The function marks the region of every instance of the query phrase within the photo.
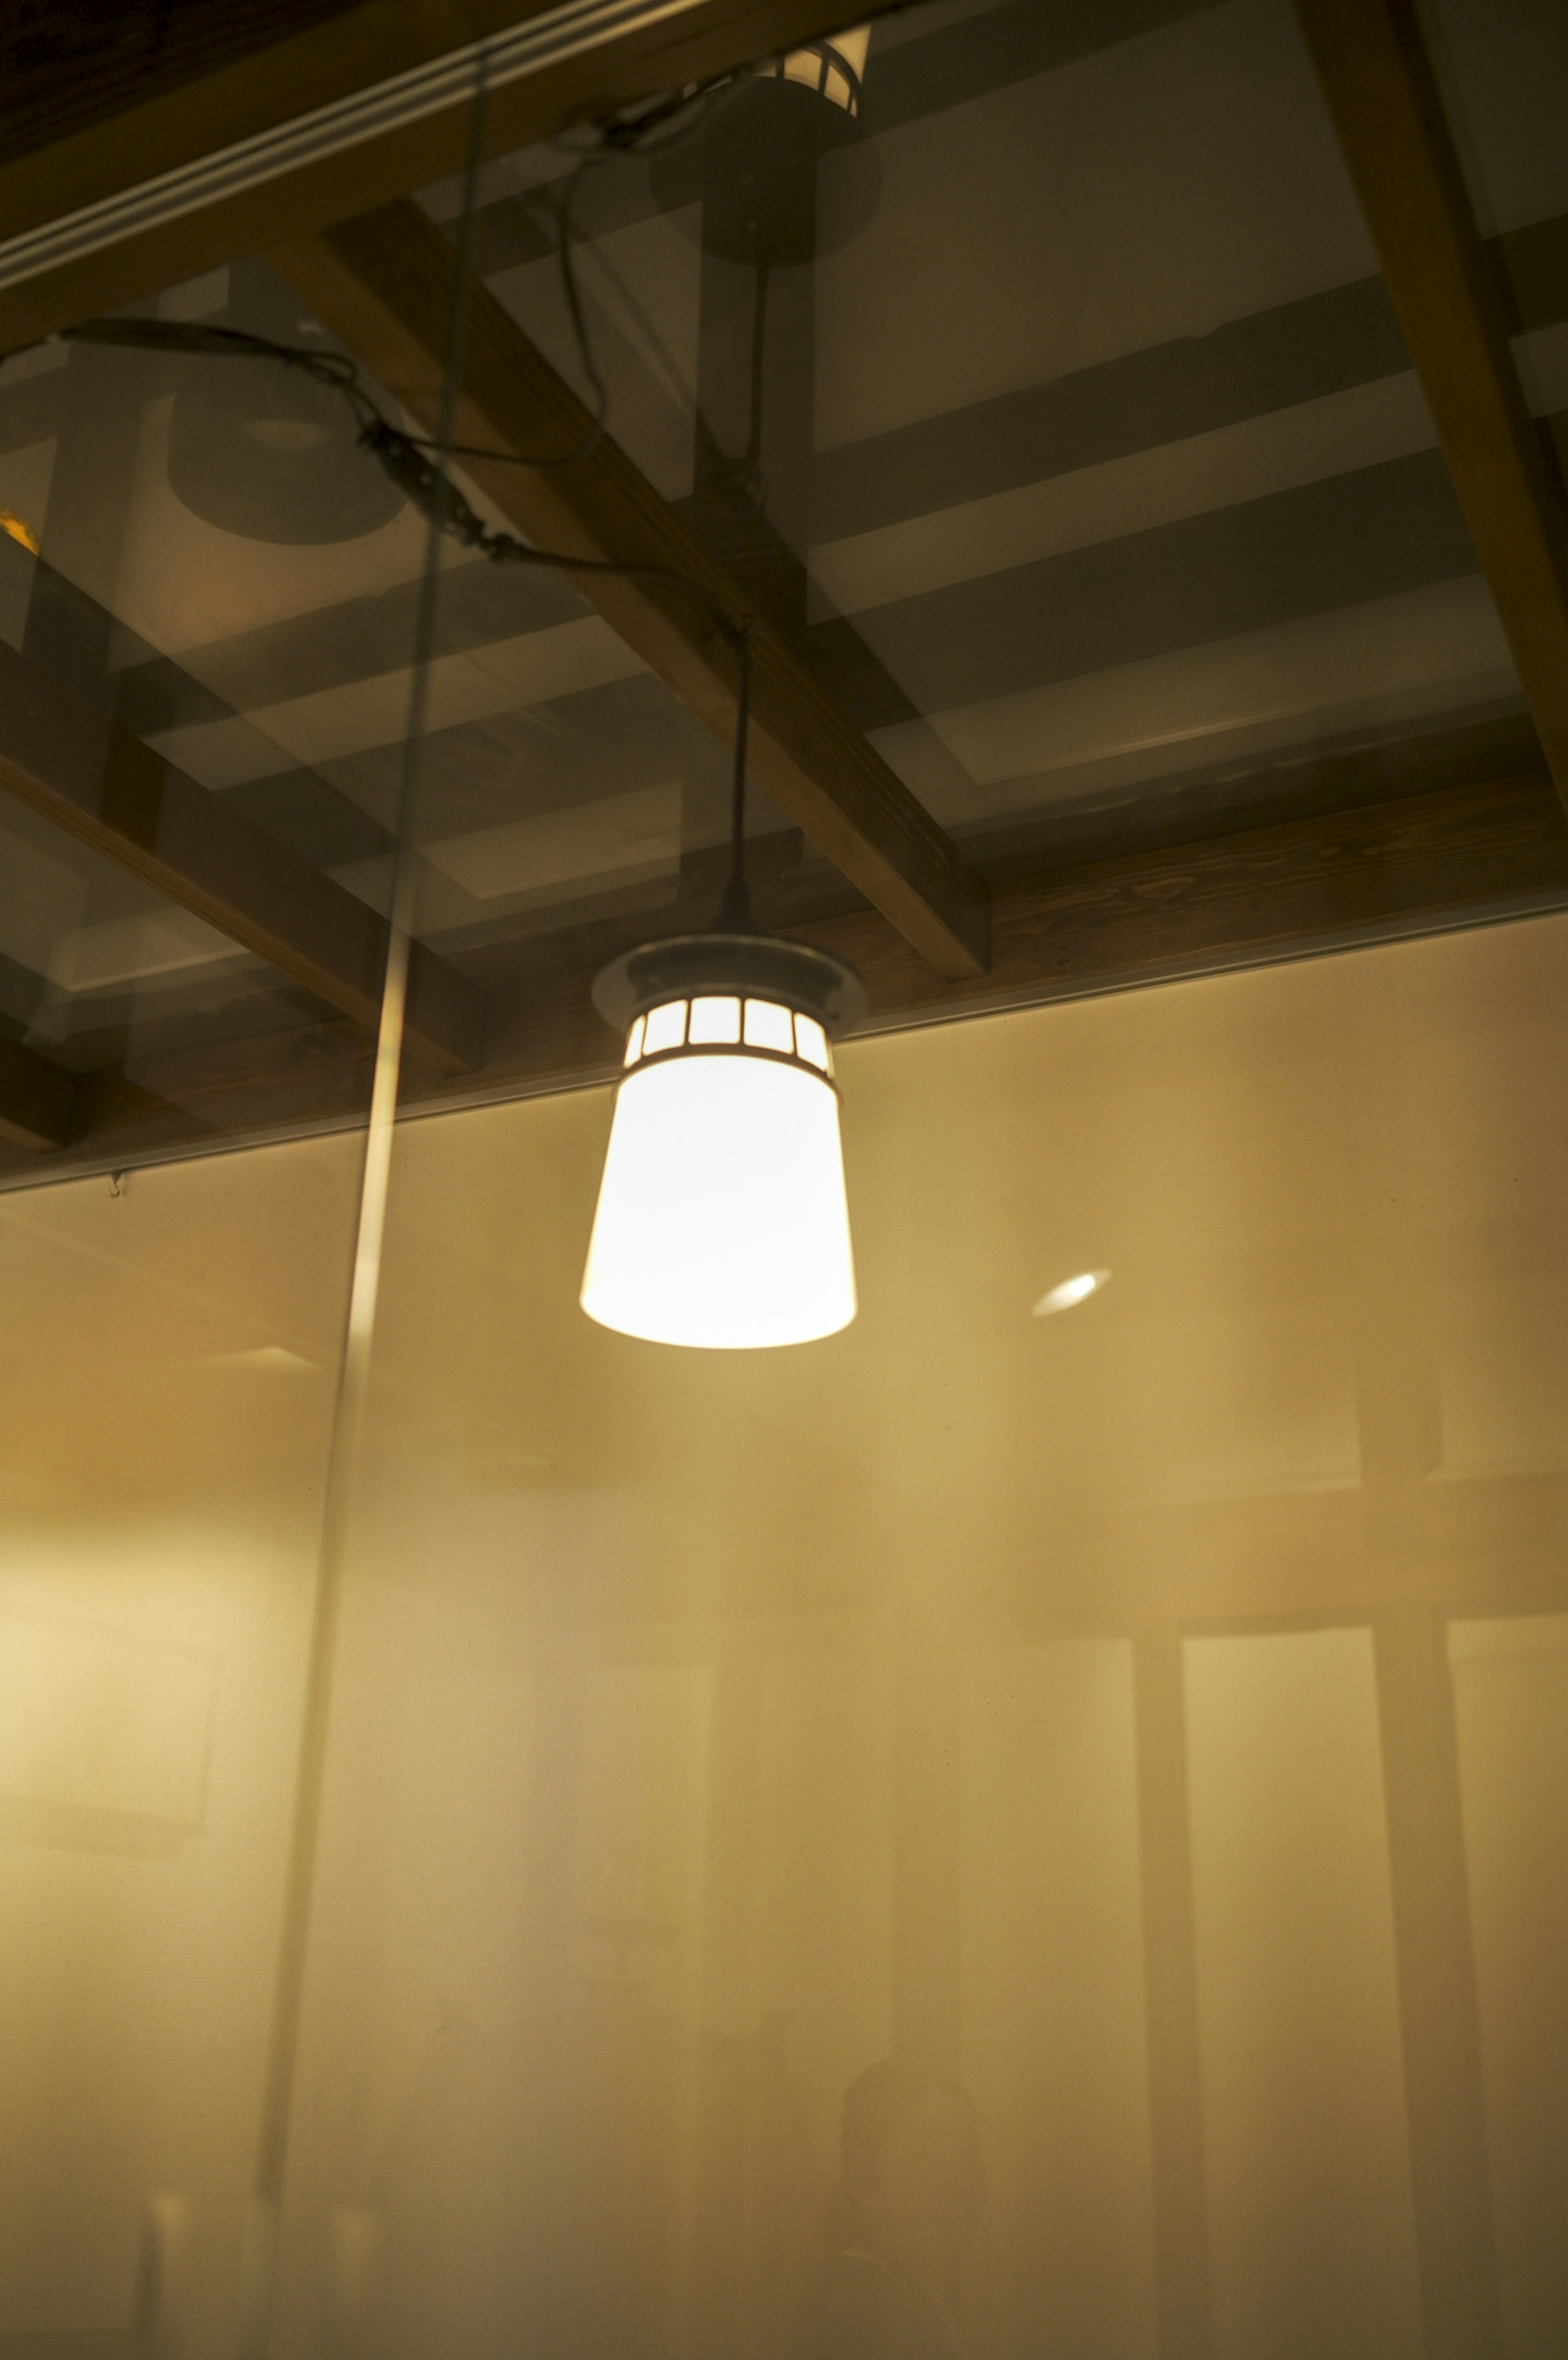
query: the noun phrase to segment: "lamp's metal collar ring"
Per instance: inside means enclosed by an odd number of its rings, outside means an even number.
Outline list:
[[[677,999],[724,994],[774,1000],[816,1019],[833,1040],[862,1022],[870,1006],[866,989],[855,970],[825,952],[788,939],[756,934],[713,933],[673,936],[643,945],[623,955],[601,971],[593,987],[593,1005],[607,1022],[623,1032],[651,1007]]]

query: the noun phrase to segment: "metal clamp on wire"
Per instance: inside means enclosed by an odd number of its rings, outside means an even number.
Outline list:
[[[493,553],[487,543],[506,537],[490,535],[483,521],[433,456],[385,418],[377,414],[364,421],[357,439],[360,445],[375,456],[398,490],[428,520],[463,544]]]

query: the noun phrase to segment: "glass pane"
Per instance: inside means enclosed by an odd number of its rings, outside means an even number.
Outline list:
[[[815,1020],[796,1012],[794,1019],[795,1042],[798,1054],[825,1073],[832,1069],[825,1031]]]
[[[740,1035],[741,1004],[737,998],[719,996],[694,1000],[691,1004],[688,1038],[694,1043],[720,1043],[738,1042]]]
[[[1498,2202],[1499,2258],[1510,2350],[1546,2352],[1568,2311],[1563,2157],[1568,2148],[1568,2038],[1548,1988],[1568,1932],[1568,1618],[1558,1612],[1455,1623],[1451,1633],[1466,1841],[1486,2079],[1487,2138]]]
[[[562,297],[555,239],[569,193],[591,357],[607,389],[610,431],[973,861],[997,879],[1026,856],[1099,853],[1386,795],[1431,781],[1440,738],[1445,779],[1504,774],[1539,760],[1510,658],[1288,0],[1253,5],[1043,12],[1018,5],[916,6],[873,21],[857,117],[786,78],[723,92],[647,152],[581,168],[581,151],[532,148],[487,168],[474,250],[488,287],[584,399],[593,390]],[[811,856],[764,806],[756,824],[782,865],[767,892],[802,916]],[[718,809],[682,841],[715,840]],[[439,220],[454,201],[440,189],[422,200]]]
[[[0,1466],[0,1884],[9,2023],[0,2180],[0,2359],[1017,2360],[1038,2352],[1414,2360],[1437,2332],[1509,2360],[1545,2360],[1568,2333],[1563,1937],[1568,1049],[1563,917],[844,1043],[837,1055],[860,1312],[842,1332],[785,1349],[670,1349],[595,1325],[577,1301],[615,1101],[587,978],[639,940],[711,924],[729,870],[732,754],[600,611],[605,583],[432,540],[308,369],[67,342],[0,363],[0,672],[103,793],[86,830],[22,780],[0,816],[0,1220],[7,1447]],[[988,876],[1530,768],[1540,750],[1286,2],[923,0],[798,61],[683,94],[640,152],[584,161],[586,134],[497,158],[417,202],[620,446],[835,702]],[[1561,162],[1539,139],[1557,27],[1427,7],[1480,205],[1519,299],[1521,368],[1551,413]],[[835,1182],[840,1097],[776,1062],[686,1058],[621,1097],[741,1069],[782,1109],[768,1183],[682,1230],[712,1295],[719,1219],[800,1230],[788,1098],[809,1097]],[[356,986],[159,869],[175,810],[228,833],[230,884],[271,878],[363,950]],[[243,258],[124,315],[295,341],[330,374],[345,357],[271,268]],[[758,922],[804,933],[861,900],[762,791],[746,815]],[[753,1000],[744,1033],[829,1068],[822,1028]],[[628,1061],[685,1039],[681,1000],[631,1027]],[[470,1054],[430,1043],[431,1000],[471,1014]],[[458,464],[456,486],[491,533],[513,529]],[[693,1003],[693,1042],[739,1020],[722,998]]]
[[[5,1444],[0,1509],[0,1878],[6,2040],[1,2101],[9,2130],[0,2165],[0,2334],[13,2353],[129,2352],[146,2286],[167,2285],[161,2333],[201,2354],[231,2354],[256,2160],[261,2069],[271,2011],[328,1459],[357,1204],[361,1141],[344,1134],[5,1195],[0,1204]]]
[[[132,770],[138,744],[195,784],[200,849],[211,872],[258,906],[353,956],[361,906],[385,911],[426,526],[355,443],[354,417],[340,397],[273,361],[60,342],[17,355],[0,368],[0,502],[25,521],[39,552],[0,537],[0,637],[14,653],[7,696],[52,695],[56,744],[74,727],[97,764]],[[1,941],[14,1036],[107,1094],[88,1124],[94,1162],[159,1152],[242,1127],[286,1129],[364,1117],[370,1086],[363,1022],[345,1021],[345,1006],[136,879],[44,826],[49,869],[38,871],[33,823],[8,800],[1,816],[12,883]],[[126,315],[126,323],[238,330],[329,354],[336,349],[278,279],[248,260],[173,289]],[[149,823],[156,843],[194,844],[165,810]],[[375,944],[364,951],[362,1006],[375,1004]],[[123,734],[88,743],[89,713]],[[310,900],[317,879],[329,880],[325,905]]]
[[[745,1005],[745,1040],[749,1046],[773,1050],[787,1054],[793,1051],[793,1039],[790,1011],[787,1009],[767,1001],[747,999]]]
[[[343,1522],[372,1321],[391,1093],[405,1037],[416,1065],[472,995],[465,978],[408,948],[397,847],[409,838],[404,747],[430,649],[411,628],[437,589],[429,532],[361,451],[339,394],[304,366],[170,347],[165,331],[213,326],[299,342],[332,379],[341,362],[284,289],[243,263],[123,317],[121,342],[70,341],[16,357],[0,398],[22,397],[0,552],[6,890],[0,898],[0,1057],[5,1062],[0,1229],[9,1311],[0,1628],[0,1903],[6,1919],[7,2143],[0,2169],[0,2344],[16,2355],[267,2350],[320,1790],[312,1765],[327,1723]],[[396,667],[369,695],[358,738],[313,705],[321,597],[357,600],[389,582]],[[324,774],[334,753],[381,751],[382,809],[347,800]],[[209,1153],[237,1130],[316,1133],[235,1156]],[[74,1182],[36,1185],[73,1164],[119,1166]],[[378,1121],[359,1130],[376,1069]]]
[[[1410,1925],[1473,1887],[1488,2137],[1472,2149],[1495,2203],[1513,2355],[1559,2316],[1558,2084],[1527,2065],[1555,2055],[1553,1932],[1564,1900],[1547,1669],[1522,1671],[1535,1718],[1447,1685],[1445,1631],[1563,1593],[1568,1397],[1549,1381],[1563,1255],[1561,919],[843,1045],[838,1058],[862,1309],[840,1337],[780,1352],[672,1351],[595,1328],[574,1300],[611,1116],[607,1090],[471,1111],[402,1131],[341,1661],[285,2254],[289,2337],[348,2305],[366,2343],[393,2353],[507,2351],[796,2354],[838,2351],[863,2266],[906,2272],[873,2319],[926,2352],[905,2305],[939,2302],[977,2355],[1079,2348],[1153,2360],[1168,2321],[1201,2315],[1225,2360],[1309,2338],[1355,2355],[1419,2354],[1430,2280],[1472,2234],[1433,2240],[1434,2173],[1453,2172],[1469,2067],[1427,2012],[1445,1987]],[[1410,1625],[1430,1636],[1464,1779],[1399,1673]]]
[[[1190,1640],[1184,1663],[1192,1785],[1194,1903],[1218,2348],[1244,2352],[1270,2341],[1288,2314],[1309,2349],[1347,2341],[1356,2348],[1417,2353],[1422,2349],[1387,1842],[1379,1800],[1381,1772],[1373,1645],[1367,1630]]]

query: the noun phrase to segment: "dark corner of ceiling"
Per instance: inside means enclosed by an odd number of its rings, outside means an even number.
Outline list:
[[[225,0],[221,7],[210,0],[9,0],[0,14],[0,156],[11,163],[223,66],[358,5],[358,0]]]

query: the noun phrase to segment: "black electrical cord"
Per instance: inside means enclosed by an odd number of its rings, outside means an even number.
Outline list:
[[[365,389],[350,355],[285,344],[237,330],[155,320],[112,318],[83,322],[61,333],[66,340],[121,347],[177,351],[212,356],[270,359],[336,391],[347,400],[358,424],[357,442],[372,455],[411,505],[443,532],[495,563],[545,565],[561,571],[658,581],[684,593],[702,605],[736,656],[741,676],[739,716],[744,725],[751,628],[703,584],[671,568],[653,563],[594,559],[536,547],[507,532],[491,530],[431,456],[432,438],[415,437],[394,425]],[[483,452],[472,454],[531,467],[542,464],[516,453]],[[463,455],[463,446],[453,446],[451,455]]]
[[[376,410],[360,386],[358,366],[347,354],[287,344],[239,330],[183,322],[119,316],[82,322],[59,332],[59,341],[231,357],[279,360],[342,393],[366,416]]]
[[[447,456],[551,470],[576,464],[592,452],[605,432],[609,394],[596,361],[572,258],[574,196],[585,173],[597,164],[665,153],[706,132],[715,112],[735,95],[749,75],[734,72],[659,96],[637,111],[610,116],[588,127],[592,146],[579,148],[565,135],[554,144],[577,160],[550,199],[558,271],[581,371],[594,398],[591,431],[577,448],[565,453],[529,454],[464,443],[443,446]],[[345,395],[361,427],[384,417],[360,383],[357,365],[346,355],[285,344],[233,329],[157,320],[117,318],[86,322],[60,332],[61,340],[277,360]],[[405,434],[402,441],[420,450],[437,447],[433,437]],[[669,133],[667,126],[696,109],[694,120]]]
[[[582,375],[593,394],[593,421],[586,438],[570,453],[536,458],[480,446],[451,445],[446,455],[555,469],[577,464],[593,450],[605,433],[610,395],[595,359],[572,255],[575,197],[586,174],[597,165],[665,154],[706,133],[714,116],[734,98],[749,76],[732,72],[707,82],[689,84],[650,102],[638,112],[608,117],[590,127],[593,145],[582,149],[563,136],[553,144],[576,159],[557,190],[548,193],[561,297],[572,332]],[[430,448],[430,438],[413,437],[415,442]],[[680,124],[695,108],[692,121]]]
[[[752,923],[750,891],[745,875],[746,762],[752,672],[752,650],[749,636],[742,639],[737,652],[737,691],[735,733],[732,789],[731,867],[719,913],[719,925],[734,932],[748,932]]]
[[[412,504],[456,540],[497,563],[542,564],[564,571],[659,581],[686,593],[705,606],[725,640],[738,654],[749,645],[750,625],[736,619],[706,585],[671,568],[654,563],[592,559],[538,548],[510,534],[488,529],[458,488],[441,474],[421,446],[377,413],[358,437]]]

